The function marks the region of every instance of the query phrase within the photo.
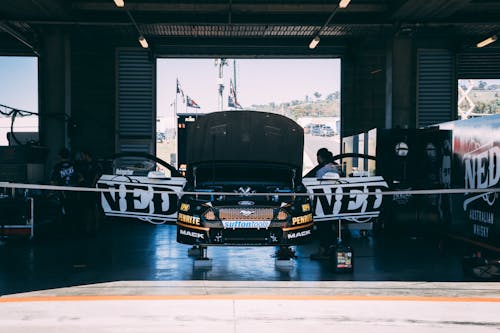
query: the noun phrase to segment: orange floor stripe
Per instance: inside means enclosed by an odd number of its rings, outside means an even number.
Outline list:
[[[85,301],[153,301],[158,300],[162,301],[181,300],[263,300],[282,300],[286,301],[290,300],[305,301],[405,301],[428,302],[491,302],[500,303],[500,297],[442,297],[438,296],[434,297],[430,296],[356,296],[348,295],[344,296],[340,295],[336,296],[310,295],[299,296],[289,295],[148,295],[127,295],[119,296],[115,295],[103,296],[96,296],[44,296],[22,297],[0,297],[0,303],[45,302]]]

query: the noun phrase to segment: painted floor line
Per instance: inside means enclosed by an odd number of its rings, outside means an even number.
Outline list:
[[[201,301],[212,300],[282,300],[287,301],[291,300],[304,301],[403,301],[426,302],[451,302],[500,303],[500,297],[461,297],[405,296],[358,296],[348,295],[344,296],[340,295],[335,296],[319,295],[90,295],[86,296],[43,296],[21,297],[0,297],[0,303],[16,303],[39,302],[55,302],[78,301],[146,301],[197,300]]]

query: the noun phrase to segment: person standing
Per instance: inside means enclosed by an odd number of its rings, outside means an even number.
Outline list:
[[[317,223],[317,232],[319,240],[319,248],[317,253],[311,254],[311,259],[328,259],[331,254],[331,249],[337,242],[335,227],[333,221],[329,220],[327,221],[322,221]],[[315,177],[320,179],[327,173],[335,173],[341,175],[341,171],[339,165],[334,162],[332,153],[326,148],[320,148],[317,152],[317,157],[318,165],[303,177]]]
[[[58,152],[59,160],[54,166],[52,170],[50,182],[53,185],[70,187],[77,185],[78,177],[76,172],[74,163],[70,160],[70,153],[67,148],[63,148]],[[77,206],[78,196],[77,192],[74,191],[60,190],[56,194],[60,201],[62,218],[63,228],[74,233],[76,229],[77,219],[75,212]]]

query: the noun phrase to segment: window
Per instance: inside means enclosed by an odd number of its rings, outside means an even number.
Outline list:
[[[458,119],[465,119],[495,114],[500,114],[500,80],[489,79],[485,80],[479,79],[462,79],[458,81]]]

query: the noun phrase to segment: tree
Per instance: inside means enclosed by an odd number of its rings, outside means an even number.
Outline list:
[[[314,92],[314,94],[312,94],[316,97],[315,98],[319,100],[322,95],[322,94],[318,92]]]

